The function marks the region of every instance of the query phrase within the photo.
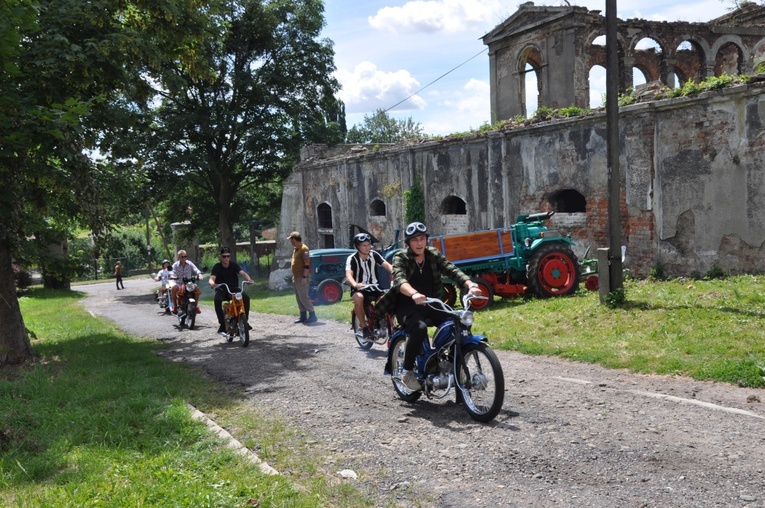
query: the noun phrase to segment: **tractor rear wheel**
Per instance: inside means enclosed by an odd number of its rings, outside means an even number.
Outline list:
[[[541,246],[533,253],[527,266],[527,284],[532,293],[541,298],[546,298],[554,296],[563,296],[573,294],[579,287],[579,265],[576,256],[567,244],[559,243],[549,243]]]

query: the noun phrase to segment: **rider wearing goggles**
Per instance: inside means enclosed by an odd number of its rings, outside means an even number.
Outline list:
[[[352,239],[357,252],[348,257],[346,263],[346,279],[350,287],[354,305],[354,310],[365,338],[370,338],[372,333],[367,324],[364,309],[364,301],[375,301],[382,292],[372,288],[364,288],[368,286],[374,286],[378,285],[377,267],[381,266],[390,273],[393,269],[391,264],[382,257],[378,252],[371,249],[371,236],[366,233],[359,233]]]

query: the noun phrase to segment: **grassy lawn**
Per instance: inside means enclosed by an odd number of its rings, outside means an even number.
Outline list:
[[[708,280],[679,279],[664,281],[625,281],[626,303],[614,309],[601,304],[597,293],[581,289],[574,297],[545,299],[527,298],[503,299],[496,298],[491,308],[477,313],[474,332],[488,336],[493,347],[535,355],[548,355],[597,364],[610,368],[623,368],[634,372],[689,376],[701,380],[713,380],[744,386],[765,387],[765,333],[762,328],[765,317],[765,275]],[[254,297],[253,308],[259,312],[298,315],[292,291],[277,292],[268,291],[263,283],[250,293]],[[332,319],[350,323],[351,304],[347,291],[340,302],[330,306],[316,306],[317,315],[322,319]]]
[[[317,464],[324,464],[324,458],[312,456],[315,445],[308,447],[297,433],[265,415],[257,408],[215,385],[187,365],[170,363],[153,353],[162,346],[156,342],[127,336],[105,320],[92,317],[78,305],[82,293],[34,290],[20,301],[27,328],[34,332],[33,347],[39,359],[22,367],[4,367],[0,374],[0,506],[26,507],[151,506],[233,507],[254,506],[367,506],[371,504],[345,483],[329,483]],[[284,475],[267,476],[220,444],[204,425],[192,419],[186,403],[196,406],[226,428],[236,429],[236,436]]]

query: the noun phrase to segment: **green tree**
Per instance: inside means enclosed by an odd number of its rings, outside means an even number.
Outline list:
[[[325,141],[333,135],[339,142],[343,107],[332,99],[339,86],[331,74],[334,70],[332,42],[318,38],[324,24],[323,5],[320,0],[224,0],[222,8],[210,17],[215,36],[207,38],[199,47],[200,55],[212,72],[203,78],[195,77],[181,61],[167,67],[162,76],[162,99],[146,159],[156,174],[169,171],[176,186],[176,197],[196,197],[190,205],[193,210],[208,211],[206,199],[212,197],[221,243],[234,245],[234,224],[252,217],[251,195],[271,196],[271,189],[285,178],[299,159],[299,150],[305,144]],[[278,204],[271,201],[263,205],[278,210]]]
[[[6,0],[0,3],[0,176],[4,185],[0,189],[0,298],[4,303],[0,308],[0,364],[22,362],[33,354],[13,286],[12,259],[28,248],[23,239],[34,236],[43,245],[48,241],[55,240],[74,223],[84,223],[99,237],[108,231],[110,226],[104,190],[119,178],[108,165],[95,162],[88,154],[94,151],[115,159],[126,155],[121,148],[125,134],[141,128],[151,90],[149,83],[162,61],[179,59],[193,63],[195,42],[203,39],[204,6],[210,3],[199,0]],[[51,265],[54,273],[67,267]],[[52,277],[62,283],[62,277]]]
[[[404,119],[397,119],[390,116],[382,109],[378,109],[371,116],[365,115],[361,125],[354,125],[348,132],[346,141],[349,143],[395,143],[406,139],[415,138],[419,138],[424,136],[423,128],[419,122],[414,122],[411,117]]]

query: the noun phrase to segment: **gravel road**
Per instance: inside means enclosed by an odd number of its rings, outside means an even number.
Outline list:
[[[197,319],[198,330],[177,330],[175,319],[162,314],[150,295],[151,281],[128,280],[124,291],[115,291],[113,283],[77,287],[89,296],[83,301],[88,311],[115,321],[125,332],[169,342],[172,346],[164,354],[170,359],[199,365],[212,377],[230,386],[240,387],[243,394],[325,444],[342,466],[359,474],[358,486],[377,500],[377,506],[492,507],[528,506],[599,507],[765,507],[765,391],[673,377],[636,375],[563,360],[498,351],[506,379],[505,403],[498,417],[491,424],[476,424],[452,398],[441,401],[421,400],[411,405],[398,399],[387,376],[382,375],[386,352],[379,345],[366,352],[359,350],[347,324],[324,320],[311,327],[293,323],[294,317],[252,313],[253,331],[249,348],[227,343],[215,333],[218,325],[209,306]]]

